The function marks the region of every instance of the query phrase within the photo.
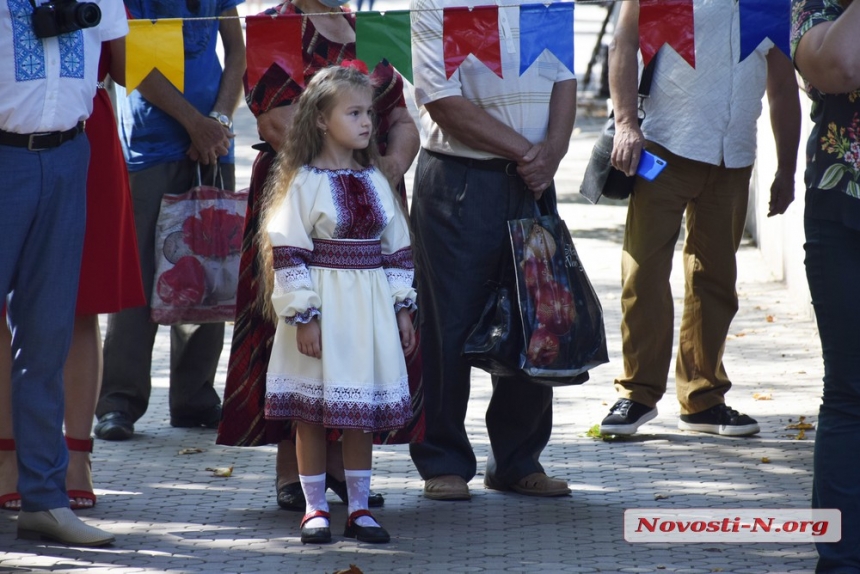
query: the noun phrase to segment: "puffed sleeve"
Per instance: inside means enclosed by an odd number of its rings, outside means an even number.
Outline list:
[[[314,288],[308,268],[313,250],[311,235],[313,228],[313,213],[315,199],[320,186],[323,182],[319,176],[303,170],[296,177],[287,195],[267,229],[273,247],[274,285],[272,300],[276,314],[290,324],[307,323],[315,316],[320,315],[321,300]]]
[[[381,235],[382,265],[391,288],[393,302],[396,312],[405,307],[411,310],[416,309],[416,292],[413,286],[414,274],[414,265],[408,225],[404,212],[395,202],[397,201],[387,181],[377,170],[373,177],[374,184],[382,195],[388,198],[386,205],[391,205],[391,219]]]

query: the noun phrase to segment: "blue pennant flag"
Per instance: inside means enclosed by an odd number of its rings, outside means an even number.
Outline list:
[[[572,72],[574,67],[573,60],[574,53],[573,36],[573,18],[574,2],[557,2],[547,6],[540,4],[521,5],[520,10],[520,47],[521,53],[520,76],[526,71],[545,50],[549,50],[553,54]]]
[[[790,21],[791,9],[790,0],[739,0],[740,35],[741,47],[740,61],[742,61],[754,51],[765,38],[770,38],[777,48],[781,50],[790,58]]]

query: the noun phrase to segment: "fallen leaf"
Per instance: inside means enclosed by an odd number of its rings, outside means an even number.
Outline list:
[[[332,574],[363,574],[363,571],[356,566],[351,563],[349,568],[345,570],[337,570]]]
[[[772,400],[772,394],[770,393],[759,393],[757,392],[752,395],[755,401],[756,400],[762,400],[760,401]]]
[[[594,424],[586,433],[586,437],[598,439],[602,437],[599,428],[599,424]]]
[[[219,477],[231,477],[233,470],[232,464],[230,467],[220,467],[212,468],[208,467],[204,470],[213,472],[213,475]]]
[[[773,323],[775,320],[774,316],[772,315],[767,315],[766,317],[766,321],[769,323]]]
[[[796,440],[803,440],[807,437],[805,437],[805,432],[804,430],[800,430],[796,436],[793,438]]]
[[[668,499],[670,495],[661,493],[657,493],[655,494],[654,495],[654,499],[657,500]]]
[[[786,426],[786,430],[811,430],[815,428],[813,424],[805,422],[805,416],[800,416],[797,423],[790,424]]]
[[[769,458],[770,457],[762,457],[761,460],[761,462],[767,464],[771,462]]]
[[[204,452],[204,450],[199,448],[193,447],[189,448],[184,448],[178,451],[178,454],[181,455],[196,454]]]
[[[740,333],[735,334],[735,337],[739,337],[737,338],[744,337],[746,334],[742,332]]]

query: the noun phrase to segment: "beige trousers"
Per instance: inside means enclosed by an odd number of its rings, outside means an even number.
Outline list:
[[[697,413],[722,403],[731,385],[722,362],[726,336],[738,306],[735,286],[737,273],[736,256],[743,233],[752,167],[732,169],[682,158],[649,141],[645,148],[667,161],[667,168],[651,183],[639,177],[629,203],[622,257],[622,339],[624,375],[614,381],[619,396],[653,407],[665,393],[673,343],[674,313],[670,279],[673,255],[683,219],[686,215],[686,236],[683,251],[685,294],[676,366],[676,388],[682,414]]]

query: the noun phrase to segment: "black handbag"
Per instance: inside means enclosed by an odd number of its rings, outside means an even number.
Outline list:
[[[597,140],[586,168],[580,188],[580,193],[595,205],[602,196],[612,199],[620,200],[627,199],[632,192],[635,182],[635,176],[629,176],[613,167],[611,163],[611,158],[615,133],[614,111],[608,119],[603,130]],[[644,118],[643,104],[645,98],[649,97],[656,59],[655,55],[643,71],[638,91],[639,98],[638,119],[640,126]]]
[[[528,382],[549,386],[580,385],[589,379],[588,369],[608,361],[601,306],[580,262],[565,224],[558,216],[555,206],[543,201],[540,205],[542,215],[508,222],[512,248],[504,258],[499,279],[488,284],[490,295],[479,319],[468,335],[462,353],[470,364],[496,376],[515,377]],[[541,280],[534,273],[535,267],[541,267]],[[528,243],[534,238],[539,244],[532,249]],[[535,254],[536,250],[543,254],[539,259]]]

